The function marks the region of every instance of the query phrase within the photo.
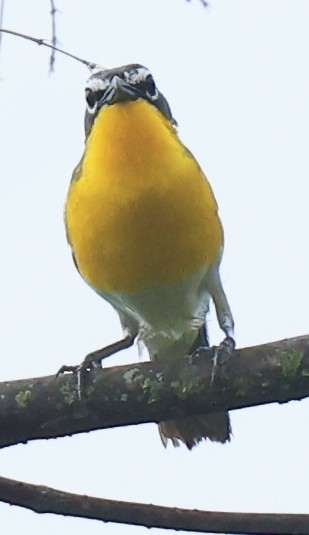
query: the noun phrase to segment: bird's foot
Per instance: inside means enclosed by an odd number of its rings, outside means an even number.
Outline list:
[[[218,369],[219,365],[219,360],[222,355],[227,354],[225,353],[230,354],[234,351],[235,347],[235,340],[230,336],[226,336],[226,338],[221,342],[219,346],[215,346],[212,348],[213,352],[212,362],[211,383],[212,384],[214,383]]]
[[[211,380],[211,384],[214,383],[219,366],[219,361],[221,357],[225,354],[230,354],[234,351],[235,347],[235,343],[234,339],[230,336],[226,336],[226,338],[221,342],[219,346],[211,346],[213,347],[203,346],[198,348],[194,351],[189,360],[190,364],[195,364],[201,357],[205,358],[209,357],[212,361]]]
[[[63,365],[59,370],[56,375],[56,377],[62,374],[68,373],[76,375],[77,383],[77,396],[80,401],[82,398],[82,392],[86,377],[87,373],[91,371],[91,369],[102,368],[101,359],[94,358],[97,352],[87,354],[83,361],[78,365]]]
[[[67,373],[76,374],[77,380],[77,391],[78,399],[82,399],[82,392],[87,373],[94,369],[102,368],[102,361],[114,354],[133,345],[136,335],[127,335],[126,337],[114,343],[86,355],[81,364],[73,366],[63,365],[56,374],[56,378],[61,374]]]

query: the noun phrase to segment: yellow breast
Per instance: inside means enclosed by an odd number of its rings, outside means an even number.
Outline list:
[[[143,100],[107,106],[101,109],[86,143],[85,152],[78,175],[72,181],[68,195],[65,213],[68,237],[81,273],[91,286],[102,292],[135,292],[154,286],[180,282],[206,264],[213,264],[220,255],[223,239],[222,227],[217,214],[217,206],[210,186],[195,160],[180,142],[172,126],[155,107]]]

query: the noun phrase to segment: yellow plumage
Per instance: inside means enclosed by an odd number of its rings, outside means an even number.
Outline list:
[[[123,291],[134,292],[159,284],[178,283],[196,271],[204,264],[213,264],[219,257],[223,239],[221,224],[217,215],[217,206],[211,188],[196,161],[181,143],[173,127],[154,106],[141,99],[102,108],[99,113],[86,143],[85,153],[78,178],[72,181],[66,207],[66,218],[68,233],[79,269],[90,285],[103,292]]]

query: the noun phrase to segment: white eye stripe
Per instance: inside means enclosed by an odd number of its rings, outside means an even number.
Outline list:
[[[151,76],[150,71],[144,67],[139,67],[131,71],[124,71],[124,77],[126,81],[133,84],[137,84],[141,82],[146,80],[147,77]],[[95,92],[96,91],[104,90],[111,84],[111,80],[107,79],[103,80],[100,78],[90,78],[87,82],[85,89],[88,89]]]
[[[90,90],[94,92],[102,90],[104,91],[110,84],[110,81],[108,80],[103,80],[100,78],[91,78],[93,79],[89,79],[86,85],[85,90]]]
[[[125,71],[124,73],[125,79],[129,82],[133,84],[137,84],[141,82],[146,80],[147,77],[151,75],[150,71],[144,67],[139,67],[131,71]]]

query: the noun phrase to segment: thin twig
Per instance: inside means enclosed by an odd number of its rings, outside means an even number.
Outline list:
[[[55,47],[57,43],[56,32],[56,13],[57,11],[54,2],[54,0],[50,0],[51,9],[50,14],[51,14],[52,28],[52,34],[51,43],[53,47]],[[51,52],[49,65],[51,74],[54,71],[55,57],[55,49],[53,48]]]
[[[40,46],[44,46],[54,50],[80,62],[85,65],[91,70],[99,68],[103,68],[98,64],[88,61],[70,53],[49,43],[44,39],[37,38],[18,32],[11,30],[0,28],[0,32],[17,36],[35,43]]]
[[[2,26],[3,22],[4,8],[5,0],[1,0],[0,7],[0,29]],[[2,37],[1,33],[0,36],[0,44],[1,46]]]
[[[4,10],[4,6],[5,0],[1,0],[0,7],[0,29],[1,29],[3,22]],[[0,32],[0,50],[1,52],[2,40],[2,35]]]
[[[204,533],[216,533],[268,535],[274,534],[279,535],[309,535],[309,515],[301,514],[268,514],[246,513],[216,512],[165,507],[139,503],[110,500],[69,493],[48,487],[35,485],[0,477],[0,500],[11,505],[17,505],[39,513],[50,513],[74,517],[100,520],[100,521],[159,528]]]
[[[209,6],[209,2],[205,0],[200,0],[200,1],[203,6],[204,8],[205,6],[205,8]],[[188,0],[186,1],[190,1],[192,0]]]

